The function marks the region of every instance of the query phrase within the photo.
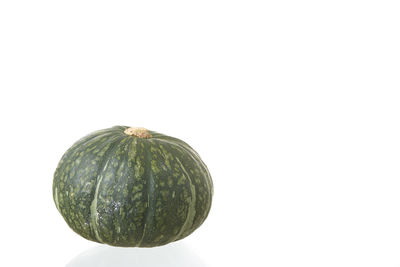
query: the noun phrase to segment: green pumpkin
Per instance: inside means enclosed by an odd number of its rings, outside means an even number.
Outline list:
[[[116,126],[111,128],[97,131],[79,140],[63,155],[54,174],[53,189],[53,197],[57,208],[72,229],[86,239],[115,246],[130,247],[151,247],[163,245],[183,238],[189,235],[203,223],[210,210],[213,192],[213,184],[208,169],[199,156],[190,146],[181,140],[141,128],[131,128],[123,126]]]

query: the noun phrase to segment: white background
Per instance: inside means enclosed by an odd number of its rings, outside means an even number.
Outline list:
[[[1,266],[175,266],[260,266],[271,267],[308,266],[400,266],[400,7],[398,1],[276,1],[236,0],[90,1],[85,0],[55,1],[1,0],[0,5],[0,148]],[[51,191],[53,173],[60,157],[73,142],[92,131],[115,125],[141,126],[183,139],[197,150],[210,169],[215,185],[214,201],[210,215],[200,229],[182,241],[156,249],[115,249],[85,240],[70,230],[55,208]]]

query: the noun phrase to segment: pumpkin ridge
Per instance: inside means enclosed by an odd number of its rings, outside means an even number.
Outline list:
[[[90,134],[86,136],[75,142],[63,155],[56,169],[54,176],[57,179],[54,179],[53,184],[53,192],[57,183],[56,183],[58,179],[58,175],[56,174],[63,173],[64,169],[65,169],[66,165],[64,161],[69,157],[67,156],[72,156],[78,148],[80,148],[84,145],[89,141],[99,136],[98,136],[94,134]],[[104,133],[100,135],[101,136],[102,136],[108,133]]]
[[[209,210],[205,213],[201,215],[201,221],[197,222],[197,226],[193,229],[192,229],[187,233],[189,234],[199,227],[205,220],[208,216],[209,211],[211,207],[212,195],[212,189],[213,187],[212,182],[208,184],[208,180],[211,180],[211,177],[204,163],[200,158],[197,153],[195,155],[193,151],[194,151],[191,147],[184,142],[178,139],[167,136],[163,136],[166,138],[159,138],[157,139],[163,142],[173,149],[178,150],[178,151],[182,150],[188,154],[191,159],[195,162],[199,169],[204,170],[207,174],[205,180],[207,184],[207,186],[211,188],[211,191],[208,197],[208,206],[203,210]],[[178,236],[176,240],[178,240],[184,237],[185,236],[181,237]],[[173,143],[174,140],[177,143]],[[192,228],[195,225],[191,225]]]
[[[122,191],[119,191],[121,179],[125,175],[118,176],[121,170],[125,171],[127,167],[127,160],[120,160],[128,158],[126,156],[128,151],[127,146],[131,143],[132,139],[124,136],[116,146],[115,150],[110,151],[109,159],[111,160],[109,167],[104,169],[105,175],[107,181],[103,180],[99,187],[100,192],[107,189],[106,199],[113,199],[108,203],[103,200],[104,196],[99,195],[97,199],[101,203],[97,202],[97,208],[100,212],[106,210],[106,215],[102,219],[101,235],[104,243],[111,245],[115,245],[123,241],[124,235],[117,235],[121,230],[121,218],[119,215],[123,209],[123,203],[119,197]],[[111,179],[107,177],[111,167],[111,171],[114,175]],[[109,187],[116,190],[108,191]]]
[[[154,213],[153,215],[154,207],[154,175],[151,166],[151,162],[152,158],[151,151],[151,146],[150,142],[143,141],[145,152],[144,163],[150,165],[150,166],[147,166],[148,173],[147,175],[149,178],[147,182],[147,197],[148,201],[147,204],[147,208],[144,223],[143,231],[142,236],[140,240],[136,246],[140,246],[148,233],[149,228],[151,232],[151,226],[152,228]]]
[[[188,205],[187,212],[185,220],[180,229],[177,235],[175,236],[174,241],[181,239],[186,236],[187,236],[187,232],[193,225],[196,213],[194,211],[192,221],[190,226],[189,224],[190,220],[190,216],[193,214],[191,212],[192,204],[195,208],[197,203],[196,195],[197,193],[196,186],[191,177],[184,166],[183,162],[179,158],[176,154],[177,152],[183,155],[185,154],[186,150],[180,146],[165,139],[160,138],[156,140],[163,144],[164,144],[167,150],[171,151],[171,153],[175,155],[174,158],[174,164],[178,164],[177,165],[181,171],[182,175],[184,176],[188,183],[188,189],[191,195],[190,199],[190,203]]]
[[[54,192],[53,190],[54,194],[54,201],[56,205],[57,210],[60,211],[60,209],[59,205],[57,187],[54,187]]]
[[[106,152],[104,153],[102,162],[99,165],[99,167],[97,173],[101,170],[100,174],[96,177],[96,180],[95,185],[96,183],[95,191],[94,193],[92,202],[90,206],[90,212],[91,224],[96,238],[99,242],[103,243],[103,241],[99,234],[98,229],[97,223],[98,219],[97,204],[98,191],[102,180],[103,180],[104,176],[104,170],[107,168],[108,164],[112,158],[112,156],[110,157],[111,152],[112,152],[118,148],[118,145],[122,139],[123,138],[119,137],[112,141],[110,141],[110,146]]]
[[[133,181],[132,184],[132,196],[135,192],[134,188],[135,186],[135,182],[138,182],[138,179],[140,183],[140,181],[137,177],[135,169],[134,165],[135,166],[136,165],[138,157],[139,157],[138,152],[138,147],[139,149],[138,143],[138,139],[136,138],[132,138],[131,146],[129,146],[128,156],[128,171],[130,171],[132,176]],[[136,247],[136,245],[140,239],[135,236],[134,243]],[[135,207],[136,208],[132,211],[135,213],[137,213],[137,208]],[[133,158],[129,158],[130,153],[131,154],[133,154]],[[133,152],[132,146],[133,147],[135,148]],[[129,168],[130,166],[131,168],[130,170]],[[142,234],[141,237],[143,234],[142,232]]]
[[[193,225],[193,223],[195,216],[196,212],[195,208],[196,204],[196,193],[195,186],[192,181],[184,166],[177,156],[176,160],[179,164],[181,168],[189,183],[191,195],[191,199],[188,208],[187,216],[184,223],[181,228],[177,235],[177,239],[179,239],[184,232]],[[188,227],[189,223],[190,220],[190,227]]]
[[[60,164],[65,162],[62,160],[68,156],[72,156],[78,149],[82,149],[83,146],[86,146],[89,141],[93,141],[95,139],[100,139],[104,137],[109,134],[111,135],[111,132],[107,131],[109,132],[105,132],[100,135],[96,135],[92,134],[86,136],[82,138],[73,144],[71,148],[66,151],[61,159],[62,163],[61,161]],[[65,168],[66,166],[64,163],[63,167],[65,167],[61,170],[58,171],[62,172]]]
[[[147,192],[145,188],[147,182],[144,178],[144,174],[140,174],[140,168],[135,168],[139,165],[143,165],[145,160],[141,156],[145,155],[144,150],[144,146],[140,146],[141,143],[137,141],[141,138],[129,138],[132,139],[131,146],[129,146],[128,159],[128,177],[131,177],[131,185],[127,188],[127,192],[132,200],[130,204],[130,210],[127,211],[127,220],[132,223],[136,231],[130,235],[127,246],[139,246],[138,243],[143,238],[144,223],[146,216],[147,209],[143,211],[142,207],[145,206],[145,202],[144,196]]]
[[[166,141],[167,143],[175,145],[171,142],[174,141],[178,143],[176,145],[180,147],[190,154],[192,157],[192,158],[196,160],[197,165],[201,167],[208,175],[207,180],[209,187],[210,185],[212,189],[213,188],[213,184],[212,181],[211,176],[207,167],[204,163],[199,155],[195,150],[182,140],[168,136],[163,136],[166,138],[161,138],[158,140]],[[200,164],[201,162],[201,166]]]
[[[207,185],[211,190],[210,194],[209,195],[209,202],[208,200],[209,205],[207,209],[208,210],[199,224],[200,225],[203,223],[208,216],[209,211],[211,210],[211,206],[213,193],[213,185],[212,181],[211,176],[207,167],[202,160],[197,152],[187,144],[184,146],[179,143],[178,144],[178,145],[188,152],[188,153],[200,168],[201,169],[207,173],[206,177],[206,181]],[[186,143],[181,142],[184,144]]]
[[[203,221],[204,222],[207,217],[209,212],[211,208],[213,192],[213,184],[211,176],[209,171],[207,167],[200,157],[200,156],[195,150],[182,140],[168,136],[167,139],[173,140],[173,141],[177,142],[177,145],[181,147],[183,149],[188,152],[188,153],[200,168],[204,170],[207,174],[207,185],[211,188],[211,192],[209,196],[209,205],[207,214],[205,214]],[[166,141],[170,144],[172,142]],[[163,140],[167,140],[165,139],[160,139]],[[201,221],[200,226],[202,223]]]
[[[127,173],[129,168],[128,163],[129,162],[128,157],[130,151],[130,147],[132,143],[133,139],[131,138],[126,138],[127,140],[125,145],[124,146],[125,153],[124,158],[125,160],[121,162],[120,163],[118,167],[117,173],[120,169],[122,167],[127,169]],[[123,222],[121,217],[117,217],[116,219],[118,220],[119,225],[123,225]],[[117,237],[114,239],[118,241],[118,237]],[[125,139],[124,138],[121,142],[125,141]],[[123,209],[123,207],[120,207],[120,209]],[[116,181],[116,179],[113,180]],[[114,238],[114,233],[113,236]]]
[[[91,142],[97,138],[91,138],[83,142],[83,144],[79,146],[70,154],[71,160],[63,162],[62,166],[62,170],[60,173],[61,177],[63,176],[67,176],[64,182],[65,182],[65,187],[69,185],[75,178],[76,180],[75,176],[70,175],[72,170],[78,169],[82,162],[77,165],[79,166],[75,166],[68,171],[68,173],[65,173],[66,167],[70,164],[76,161],[79,157],[81,152],[86,150],[89,146],[94,145],[96,145],[93,143],[88,143]],[[73,224],[74,227],[70,226],[74,229],[78,229],[79,228],[76,221],[74,220],[68,220],[68,219],[67,215],[62,213],[62,215],[66,220],[70,222],[69,224]],[[63,204],[68,212],[67,211],[68,215],[72,209],[71,205],[69,201],[65,201],[65,195],[62,201],[64,203]],[[108,135],[104,134],[100,134],[102,135],[98,136],[100,139],[104,137]],[[107,144],[108,146],[108,141],[107,143],[103,146],[104,148]],[[57,200],[60,201],[60,199]]]
[[[168,146],[165,146],[165,144],[161,142],[158,142],[159,140],[154,139],[154,142],[159,146],[158,150],[160,155],[163,160],[164,164],[167,164],[164,162],[168,162],[170,164],[170,168],[174,169],[177,164],[176,159],[172,154]],[[186,211],[184,222],[176,221],[173,226],[177,226],[176,233],[172,235],[170,235],[168,239],[167,239],[162,242],[168,243],[176,240],[176,238],[178,234],[182,228],[185,221],[186,221],[188,212],[189,211],[189,207],[190,206],[186,205],[187,213]],[[175,180],[174,183],[175,183],[175,187],[173,193],[172,192],[173,198],[176,196],[176,192],[180,192],[180,190],[185,190],[185,186],[181,185],[182,189],[177,186],[178,182],[177,179],[174,179],[174,173],[172,173],[171,169],[167,170],[167,177],[170,177],[171,181]],[[183,171],[180,167],[181,174],[184,175]],[[191,182],[186,178],[188,184]],[[174,215],[178,216],[178,213]],[[183,219],[180,216],[179,219]],[[178,177],[177,173],[175,173]],[[172,181],[171,184],[173,183]]]

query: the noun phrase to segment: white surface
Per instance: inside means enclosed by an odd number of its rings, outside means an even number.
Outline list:
[[[0,110],[1,214],[0,227],[1,249],[0,266],[233,266],[319,266],[400,266],[400,94],[400,21],[398,1],[207,1],[85,1],[34,1],[2,0],[0,4]],[[156,250],[116,249],[86,241],[71,231],[56,210],[51,193],[52,175],[62,154],[76,140],[91,131],[120,124],[145,127],[183,139],[197,150],[210,169],[215,185],[215,196],[210,216],[201,228],[183,241]]]

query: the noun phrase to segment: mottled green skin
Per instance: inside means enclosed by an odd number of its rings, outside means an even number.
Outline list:
[[[55,172],[53,184],[53,195],[57,208],[71,228],[86,239],[115,246],[132,247],[151,247],[163,245],[186,237],[201,225],[207,217],[211,206],[213,190],[212,180],[206,166],[195,151],[181,140],[150,131],[152,138],[144,139],[124,134],[125,126],[116,126],[111,128],[95,132],[79,140],[64,154]]]

